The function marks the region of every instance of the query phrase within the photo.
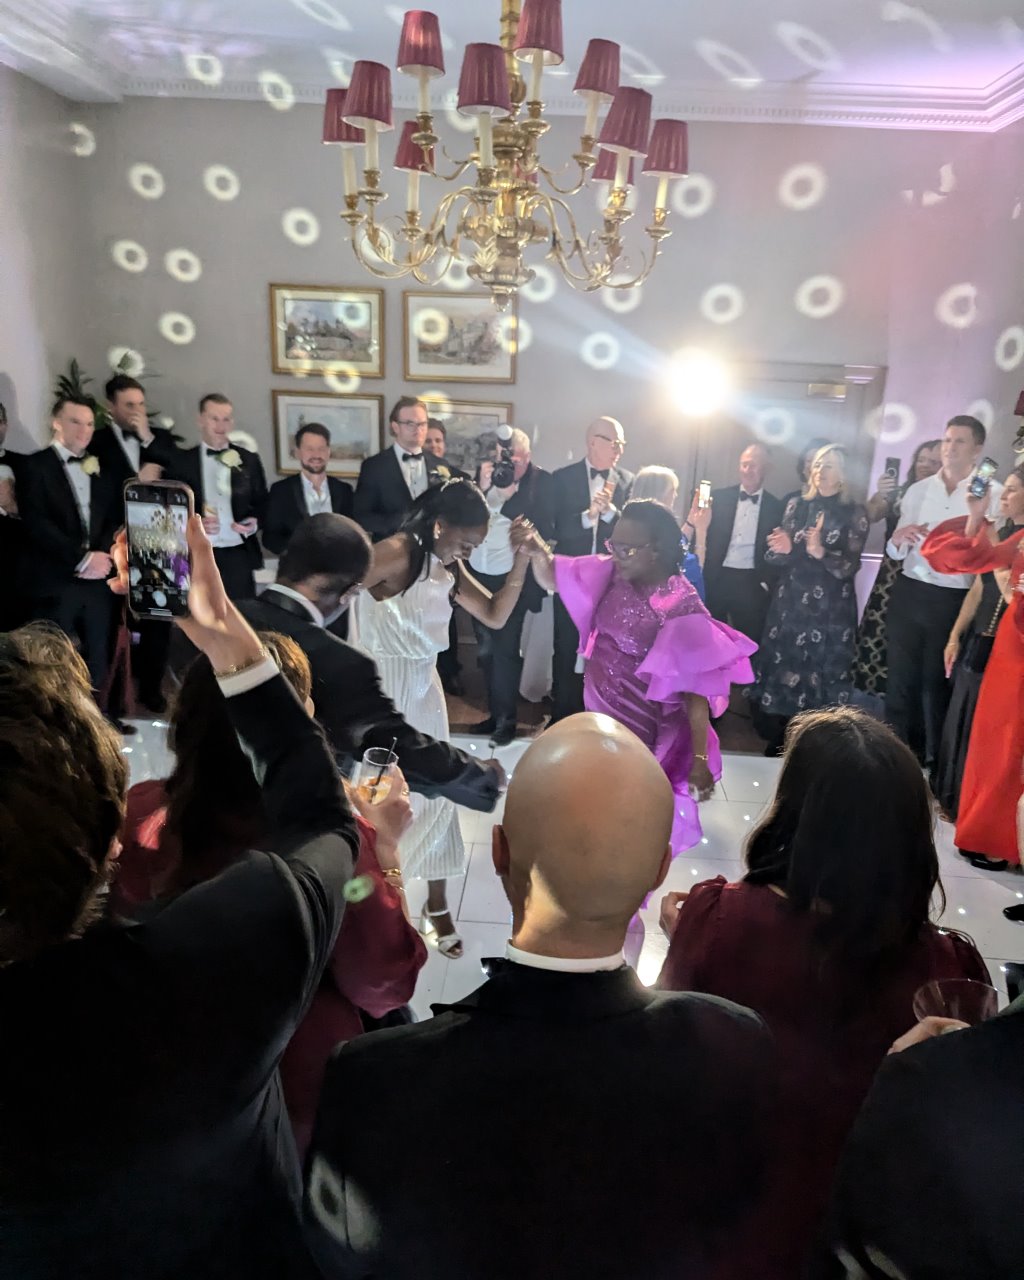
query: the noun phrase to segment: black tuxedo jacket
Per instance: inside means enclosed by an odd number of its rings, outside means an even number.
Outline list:
[[[843,1280],[850,1275],[878,1278],[900,1275],[917,1280],[1018,1280],[1024,1271],[1024,1003],[1019,1001],[1003,1014],[969,1030],[934,1039],[885,1059],[853,1130],[840,1165],[827,1232],[828,1254],[813,1272],[816,1280]],[[844,1251],[852,1261],[839,1260]]]
[[[554,535],[558,554],[574,556],[591,554],[594,549],[594,531],[583,528],[580,515],[589,508],[591,500],[589,465],[584,459],[555,471],[552,476],[552,497],[554,509]],[[614,467],[609,470],[609,478],[614,484],[613,503],[620,512],[629,499],[634,477],[631,472]],[[603,543],[614,527],[614,521],[599,521],[596,550],[599,554],[604,552]]]
[[[0,562],[4,567],[5,591],[7,595],[7,601],[0,600],[0,631],[22,619],[21,592],[27,592],[29,572],[28,560],[26,553],[28,542],[24,520],[20,516],[0,515]],[[16,502],[20,504],[24,501],[25,491],[24,473],[27,456],[6,449],[0,457],[0,466],[8,466],[12,472]]]
[[[630,969],[582,974],[551,972],[496,960],[490,980],[460,1004],[436,1007],[431,1021],[364,1036],[343,1046],[328,1068],[307,1170],[305,1212],[313,1245],[326,1274],[406,1280],[625,1280],[697,1280],[713,1274],[717,1247],[735,1223],[760,1175],[768,1107],[774,1100],[774,1047],[769,1032],[753,1012],[712,996],[648,991]],[[408,1145],[408,1118],[393,1098],[428,1097],[436,1115],[444,1117],[443,1138],[427,1147]]]
[[[705,580],[710,583],[721,569],[729,548],[739,499],[740,485],[736,485],[713,491],[712,517],[707,536],[704,569]],[[781,500],[764,490],[758,502],[758,517],[754,567],[766,584],[772,580],[773,570],[765,561],[768,534],[781,524],[783,509]]]
[[[228,445],[236,450],[242,460],[241,465],[230,470],[231,482],[231,504],[235,521],[239,522],[255,517],[262,527],[267,503],[267,489],[262,462],[256,453],[236,445]],[[206,498],[203,485],[203,470],[201,450],[206,447],[201,444],[187,449],[176,449],[165,467],[167,478],[185,483],[193,490],[196,513],[201,514]],[[258,536],[255,534],[245,538],[243,544],[255,569],[262,566],[263,559]]]
[[[75,568],[89,551],[109,552],[124,518],[122,493],[117,477],[101,465],[99,473],[91,477],[89,529],[84,527],[74,493],[61,460],[53,447],[47,447],[24,459],[20,484],[19,509],[29,541],[30,571],[26,583],[37,598],[54,597],[75,580]]]
[[[308,516],[301,475],[295,475],[277,481],[270,487],[263,529],[263,543],[267,550],[279,556],[284,550],[296,529]],[[331,501],[331,511],[349,517],[353,516],[353,490],[351,485],[334,477],[327,477]]]
[[[358,478],[354,498],[354,518],[376,542],[395,533],[409,510],[413,501],[393,446],[388,446],[385,450],[366,459],[362,464]],[[446,477],[437,475],[438,467],[452,471],[443,460],[424,450],[428,486],[442,482]]]
[[[295,640],[308,656],[314,677],[312,694],[317,717],[341,763],[359,757],[370,747],[390,746],[394,738],[400,766],[411,789],[428,797],[443,796],[474,810],[492,812],[499,794],[496,774],[451,745],[419,733],[407,723],[384,692],[374,662],[368,656],[314,623],[299,603],[269,588],[257,600],[241,602],[238,607],[254,628],[279,631]]]
[[[95,432],[89,450],[99,458],[103,469],[115,477],[119,487],[138,476],[111,427],[102,427]],[[158,428],[151,428],[154,438],[150,445],[140,449],[140,466],[153,462],[166,470],[173,467],[178,450],[169,430]]]

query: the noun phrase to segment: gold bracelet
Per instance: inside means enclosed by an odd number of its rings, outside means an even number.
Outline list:
[[[403,878],[403,873],[401,868],[382,868],[382,875],[390,882],[400,882]]]
[[[709,758],[708,753],[694,753],[694,759],[708,764]]]
[[[241,664],[214,671],[214,676],[219,679],[240,674],[253,668],[270,656],[266,648],[261,646],[257,656]]]

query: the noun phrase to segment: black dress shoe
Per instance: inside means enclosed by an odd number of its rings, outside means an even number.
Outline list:
[[[445,692],[455,697],[460,697],[464,695],[464,688],[461,679],[458,675],[453,675],[446,678],[442,677],[442,685]]]
[[[469,726],[467,731],[470,735],[477,736],[487,736],[495,732],[497,726],[494,718],[488,718],[484,720]]]
[[[1009,865],[1008,859],[992,859],[980,854],[964,852],[970,865],[978,869],[996,872],[1008,870]]]
[[[150,693],[140,693],[140,700],[146,710],[153,714],[158,716],[164,714],[167,709],[167,701],[161,692],[154,692]]]
[[[1019,923],[1024,923],[1024,901],[1003,909],[1003,914],[1008,920]]]
[[[120,733],[124,736],[132,736],[136,735],[138,731],[136,726],[114,717],[107,717],[111,725]]]
[[[516,738],[517,724],[513,721],[502,721],[497,726],[495,730],[492,734],[490,740],[495,746],[504,746],[509,744]]]

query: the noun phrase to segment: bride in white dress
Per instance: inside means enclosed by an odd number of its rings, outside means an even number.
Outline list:
[[[454,602],[483,624],[496,630],[506,623],[519,596],[529,564],[526,553],[519,555],[505,584],[493,596],[461,564],[483,540],[487,532],[490,511],[480,490],[468,480],[451,480],[420,495],[399,532],[374,546],[372,565],[353,609],[356,641],[376,662],[384,689],[411,725],[434,738],[447,739],[449,730],[446,703],[436,668],[437,654],[448,647],[448,630]],[[447,904],[446,879],[464,874],[465,852],[455,805],[447,799],[412,796],[414,820],[399,844],[405,879],[420,877],[428,880],[428,893],[422,931],[434,934],[440,952],[448,958],[461,957],[463,949]],[[532,535],[532,525],[520,519],[513,523],[510,538],[517,551]]]

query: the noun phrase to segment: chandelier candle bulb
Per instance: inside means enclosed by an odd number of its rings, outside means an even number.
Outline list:
[[[587,102],[586,114],[583,137],[590,141],[590,150],[592,150],[596,135],[598,115],[602,98],[597,93],[588,91],[585,95]]]
[[[494,168],[494,160],[492,120],[490,112],[481,112],[478,116],[479,142],[479,168]]]
[[[379,140],[376,122],[367,121],[364,127],[366,136],[365,147],[365,163],[364,167],[366,172],[379,172],[380,168],[379,155]]]
[[[428,114],[430,109],[429,94],[429,85],[430,77],[428,72],[424,69],[420,69],[417,74],[418,82],[418,112],[421,114]]]
[[[541,49],[532,54],[532,65],[529,100],[535,102],[541,102],[541,87],[544,62],[544,53]]]
[[[346,197],[356,196],[358,191],[358,174],[355,155],[353,150],[349,148],[343,148],[342,153],[344,192]]]
[[[668,191],[669,179],[663,176],[659,179],[655,203],[656,208],[662,210],[666,210],[668,206]]]
[[[420,193],[420,184],[421,176],[418,171],[411,171],[408,173],[407,188],[407,211],[411,213],[418,213],[419,209]]]
[[[619,189],[624,189],[629,185],[628,181],[631,164],[631,158],[629,154],[625,152],[619,152],[617,155],[614,182],[614,186]]]

